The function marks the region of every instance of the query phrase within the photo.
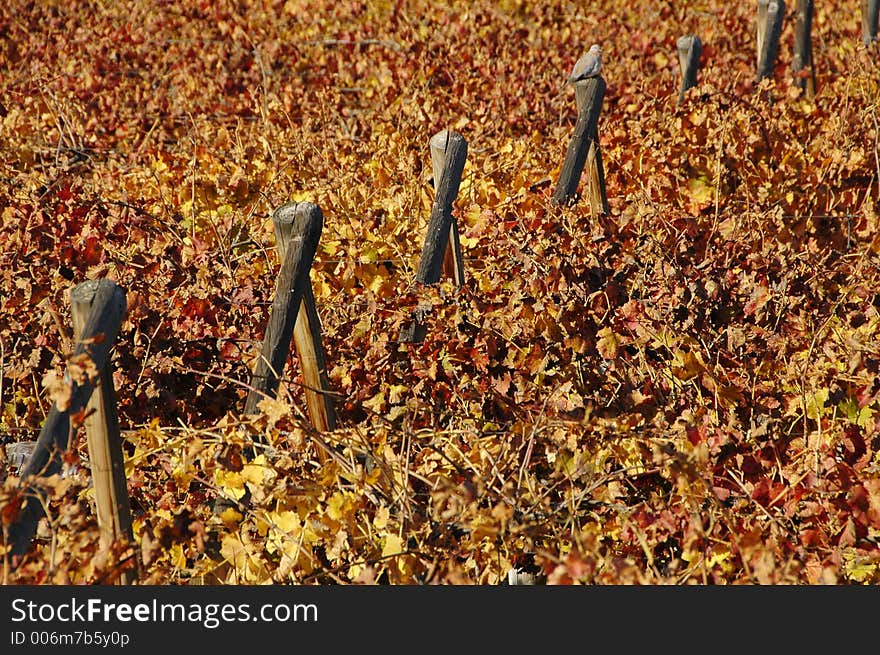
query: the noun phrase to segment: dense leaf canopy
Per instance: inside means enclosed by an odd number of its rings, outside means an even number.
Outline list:
[[[513,565],[535,564],[552,584],[880,583],[880,296],[878,46],[865,47],[857,0],[818,1],[812,29],[816,96],[802,93],[791,71],[796,2],[789,3],[773,78],[755,83],[755,6],[749,2],[442,2],[412,1],[82,2],[7,0],[0,26],[0,429],[5,444],[36,439],[74,350],[68,291],[83,280],[108,277],[126,289],[129,307],[113,356],[136,543],[100,544],[81,429],[67,458],[78,472],[47,479],[49,516],[20,567],[5,571],[5,583],[103,583],[128,566],[146,583],[498,584]],[[242,414],[280,268],[270,213],[289,200],[317,203],[325,220],[311,276],[339,425],[321,434],[309,426],[297,356],[291,353],[277,400],[264,401],[259,416]],[[558,207],[550,201],[578,112],[567,74],[591,44],[601,43],[606,94],[598,127],[610,212],[595,216],[586,200]],[[465,286],[414,284],[434,192],[428,139],[443,128],[458,131],[468,142],[468,157],[454,210],[464,256]],[[678,37],[697,33],[704,44],[697,85],[679,101]],[[5,531],[22,505],[18,479],[9,468],[0,503]],[[424,343],[397,342],[418,304],[429,305]]]

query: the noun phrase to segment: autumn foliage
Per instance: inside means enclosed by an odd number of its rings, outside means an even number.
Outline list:
[[[136,543],[99,543],[82,430],[65,458],[76,472],[47,479],[49,514],[21,565],[4,571],[4,583],[108,583],[122,567],[134,567],[142,583],[498,584],[513,565],[534,565],[554,584],[880,583],[880,150],[880,50],[862,43],[859,1],[818,2],[812,31],[817,95],[803,95],[792,81],[793,1],[786,19],[774,78],[755,85],[754,2],[442,2],[414,1],[82,2],[7,0],[0,22],[0,432],[5,444],[36,439],[74,350],[68,291],[83,280],[110,277],[127,290],[129,307],[113,356]],[[312,276],[339,427],[320,434],[307,421],[298,362],[292,352],[277,400],[264,400],[259,416],[242,413],[279,271],[270,213],[287,200],[311,200],[325,216]],[[574,62],[593,42],[602,43],[607,87],[599,128],[610,213],[596,217],[585,200],[560,208],[550,202],[577,111],[567,76]],[[468,157],[455,209],[465,261],[465,285],[416,286],[414,280],[433,198],[429,138],[446,127],[468,141]],[[698,33],[704,46],[698,82],[679,105],[677,38]],[[4,534],[23,503],[15,471],[7,467],[0,505]],[[417,306],[428,303],[426,340],[419,345],[397,342]]]

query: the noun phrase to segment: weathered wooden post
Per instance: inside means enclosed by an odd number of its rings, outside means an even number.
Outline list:
[[[578,111],[578,119],[564,159],[556,189],[552,198],[553,203],[559,205],[570,205],[577,199],[577,188],[585,163],[590,165],[589,199],[594,213],[608,213],[609,209],[605,189],[605,183],[598,137],[598,121],[607,84],[601,76],[597,76],[575,82],[574,86]]]
[[[105,545],[120,540],[133,541],[129,500],[112,372],[112,364],[108,358],[103,368],[99,369],[94,389],[88,401],[84,423],[87,439],[97,518],[101,540]],[[84,329],[99,286],[107,281],[89,280],[78,285],[70,291],[71,309],[74,332],[81,342],[86,340]],[[130,584],[136,577],[134,569],[126,569],[120,574],[119,583]]]
[[[588,176],[588,198],[592,214],[608,214],[610,210],[607,199],[604,170],[601,153],[600,140],[598,129],[598,119],[587,156],[586,165]],[[588,95],[588,90],[579,82],[574,85],[577,108],[579,115],[586,103],[594,101],[595,95]]]
[[[777,57],[785,10],[785,0],[758,0],[758,54],[757,77],[758,82],[773,75],[773,69]]]
[[[509,570],[507,574],[507,584],[511,586],[525,586],[536,585],[539,579],[537,575],[529,571],[522,570],[514,567]]]
[[[811,34],[814,5],[813,0],[798,0],[796,12],[796,19],[794,49],[792,65],[795,83],[810,99],[815,95],[816,87],[815,68],[814,70],[811,40]]]
[[[431,138],[432,163],[435,167],[435,196],[416,277],[416,282],[427,285],[439,282],[446,258],[451,233],[457,236],[457,228],[453,228],[455,221],[452,212],[452,207],[457,197],[467,155],[467,141],[457,132],[443,130]],[[420,342],[424,340],[426,328],[423,322],[424,308],[418,308],[411,324],[403,329],[399,338],[399,342]],[[463,281],[463,268],[461,273],[455,272],[456,282]],[[440,155],[441,143],[444,156],[440,167]],[[460,266],[461,258],[459,254],[455,256]],[[455,251],[457,243],[453,242],[452,246]]]
[[[682,73],[682,80],[678,100],[679,105],[683,102],[686,91],[697,85],[697,74],[699,66],[702,49],[701,41],[697,35],[687,35],[680,37],[677,41],[677,47],[680,66]]]
[[[337,420],[328,378],[322,342],[321,326],[310,280],[306,285],[300,310],[297,314],[293,335],[293,339],[303,376],[308,413],[313,427],[322,432],[335,429]],[[287,203],[273,211],[273,222],[280,261],[284,262],[288,251],[296,237],[293,231],[298,208],[303,204]]]
[[[32,482],[33,477],[50,476],[60,472],[62,468],[62,454],[68,449],[69,439],[77,426],[71,422],[71,417],[82,417],[97,381],[85,375],[70,379],[71,395],[64,407],[54,404],[44,423],[33,452],[21,472],[21,478],[26,486],[27,500],[9,527],[9,555],[14,567],[28,549],[35,533],[38,522],[44,514],[44,492],[37,483]],[[82,327],[72,358],[74,362],[90,359],[96,372],[106,371],[112,346],[116,339],[126,310],[125,292],[114,282],[102,279],[96,286],[91,296],[91,307],[87,319]]]
[[[459,231],[457,221],[453,215],[450,225],[450,232],[444,256],[443,272],[453,278],[457,287],[464,286],[464,269],[459,237]],[[450,134],[449,130],[442,130],[431,138],[429,143],[430,147],[435,194],[436,196],[446,159],[446,155],[449,143]]]
[[[275,295],[264,337],[261,354],[252,375],[251,389],[245,403],[245,413],[253,414],[258,412],[258,403],[265,397],[275,397],[288,355],[299,309],[310,285],[310,270],[321,234],[323,219],[321,210],[313,203],[303,202],[289,208],[285,212],[292,212],[293,216],[289,231],[290,237],[276,284]]]
[[[863,41],[866,46],[877,41],[878,23],[878,19],[880,19],[880,0],[862,0],[861,4],[862,8]]]
[[[757,0],[757,17],[756,52],[756,70],[760,70],[765,40],[766,36],[768,7],[770,0]]]

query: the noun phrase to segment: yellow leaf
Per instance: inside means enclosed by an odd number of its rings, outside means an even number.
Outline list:
[[[619,338],[611,329],[606,327],[598,331],[597,336],[597,349],[602,358],[610,360],[616,357],[619,345]]]
[[[385,394],[384,390],[380,390],[376,395],[369,399],[363,401],[362,405],[367,408],[377,413],[383,412],[385,407]]]
[[[461,234],[459,238],[459,244],[462,249],[467,249],[477,245],[479,243],[479,239],[474,238],[470,238],[464,234]]]
[[[384,530],[387,526],[390,515],[390,509],[386,506],[382,506],[377,510],[376,514],[373,519],[373,526],[378,530]]]
[[[699,353],[700,352],[682,351],[675,351],[671,368],[672,372],[675,377],[683,381],[687,381],[692,379],[707,369]]]
[[[695,204],[705,206],[711,204],[714,200],[715,194],[715,190],[713,185],[703,178],[695,178],[688,181],[688,188],[691,200]]]
[[[289,199],[291,201],[299,203],[300,202],[314,202],[313,194],[309,191],[295,191],[290,194]]]
[[[266,465],[265,456],[261,454],[255,458],[253,462],[245,465],[240,473],[241,478],[244,482],[248,482],[256,486],[260,486],[273,477],[273,470]]]
[[[866,584],[876,583],[880,573],[880,559],[875,555],[861,555],[853,549],[848,548],[843,551],[843,571],[846,578],[855,582]]]
[[[322,276],[315,276],[312,280],[312,286],[314,298],[321,300],[326,300],[331,296],[332,292],[330,287],[323,278]]]
[[[814,394],[806,398],[806,413],[808,418],[815,420],[821,417],[825,411],[825,405],[829,397],[829,388],[824,388],[819,390]]]
[[[272,532],[268,536],[265,545],[267,553],[273,554],[279,550],[292,559],[296,560],[299,556],[300,550],[300,539],[303,535],[301,521],[297,513],[292,511],[284,511],[280,512],[270,512],[265,515],[265,519],[271,523]]]
[[[719,544],[711,549],[711,552],[707,559],[707,564],[710,568],[716,565],[716,564],[724,566],[730,558],[730,551],[726,545]]]
[[[395,534],[387,534],[385,537],[385,542],[383,547],[382,556],[385,557],[402,553],[403,551],[403,543],[400,537]]]
[[[223,558],[237,569],[245,568],[248,558],[248,554],[240,540],[236,535],[228,534],[222,538],[220,553]]]
[[[246,492],[243,479],[240,473],[217,468],[214,473],[214,483],[223,493],[223,494],[236,500],[242,499]]]
[[[848,398],[838,404],[838,410],[851,422],[864,428],[867,428],[873,424],[873,418],[874,410],[869,406],[860,408],[857,400],[853,398]]]
[[[351,494],[347,494],[342,492],[336,492],[327,500],[327,515],[333,520],[343,520],[351,511],[353,507]]]
[[[391,404],[395,404],[399,402],[403,396],[409,389],[409,385],[395,385],[393,384],[388,387],[389,391],[389,399],[388,399]]]
[[[220,518],[226,528],[232,530],[237,528],[243,518],[243,515],[233,507],[228,507],[220,513]]]
[[[186,569],[186,558],[181,544],[177,543],[172,545],[170,550],[171,562],[178,569]]]
[[[869,406],[865,406],[859,410],[858,417],[856,421],[856,424],[866,429],[874,425],[874,417],[873,419],[874,410]]]
[[[238,535],[228,534],[223,537],[220,550],[221,556],[235,568],[235,576],[239,582],[252,584],[265,583],[269,577],[265,566],[257,555],[247,548]]]
[[[399,418],[407,413],[407,407],[404,405],[395,405],[390,409],[386,415],[386,417],[389,422],[393,423]]]
[[[257,405],[258,409],[267,416],[269,425],[276,425],[280,419],[291,415],[292,411],[289,405],[277,399],[268,397],[261,400]]]
[[[298,532],[301,526],[301,521],[298,514],[293,511],[282,511],[280,512],[272,512],[268,513],[267,517],[277,529],[287,534]]]

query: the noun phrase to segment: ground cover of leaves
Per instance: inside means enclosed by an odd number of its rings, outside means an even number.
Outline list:
[[[818,2],[813,27],[816,96],[802,95],[791,76],[794,10],[788,9],[774,79],[755,84],[754,3],[704,2],[348,2],[12,2],[0,21],[0,429],[5,445],[36,438],[74,345],[67,292],[83,280],[107,277],[126,289],[129,307],[113,356],[134,527],[134,543],[99,543],[82,429],[66,459],[78,472],[47,479],[49,517],[20,566],[4,569],[4,583],[103,583],[128,566],[146,583],[498,584],[512,565],[535,564],[552,584],[866,584],[880,582],[880,297],[878,49],[863,45],[858,1]],[[296,356],[291,354],[279,396],[254,417],[241,413],[279,272],[270,212],[288,200],[315,202],[325,221],[312,276],[339,427],[321,434],[309,427]],[[573,92],[563,84],[575,60],[594,42],[602,43],[607,91],[599,126],[610,213],[595,217],[584,199],[569,208],[550,203],[576,115]],[[433,197],[428,139],[442,128],[462,133],[470,149],[456,208],[467,283],[420,288],[413,283]],[[699,34],[704,46],[698,84],[679,105],[678,36]],[[424,344],[399,344],[398,336],[419,303],[431,303]],[[8,467],[0,505],[5,535],[20,506],[19,480]]]

